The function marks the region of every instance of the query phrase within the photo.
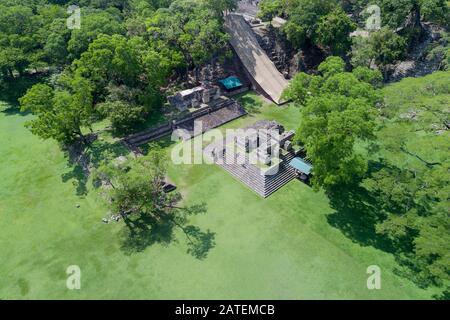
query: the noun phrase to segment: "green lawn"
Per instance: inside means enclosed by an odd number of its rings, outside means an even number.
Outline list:
[[[170,165],[169,174],[189,204],[205,201],[207,205],[207,214],[195,217],[192,222],[215,233],[215,245],[205,260],[198,260],[186,253],[186,246],[182,234],[178,234],[177,241],[149,241],[131,237],[124,224],[116,223],[105,225],[101,221],[107,210],[95,191],[88,185],[89,192],[84,197],[79,195],[74,172],[54,141],[41,141],[22,126],[30,116],[3,112],[0,116],[0,151],[1,157],[0,178],[0,299],[24,298],[29,299],[76,299],[80,298],[211,299],[361,299],[390,298],[407,299],[430,298],[433,293],[418,288],[408,280],[395,275],[394,269],[398,267],[392,255],[368,245],[364,246],[346,236],[341,229],[332,226],[341,216],[333,210],[324,194],[314,192],[304,184],[294,181],[265,201],[217,166],[207,165]],[[239,127],[262,118],[275,119],[282,122],[289,129],[297,128],[298,110],[291,106],[282,108],[258,103],[254,95],[248,94],[242,97],[251,115],[230,123],[225,127]],[[66,268],[70,265],[79,265],[82,271],[81,290],[71,291],[65,288]],[[371,291],[366,288],[366,267],[376,264],[382,268],[382,289]],[[134,245],[136,250],[130,250],[130,243]]]

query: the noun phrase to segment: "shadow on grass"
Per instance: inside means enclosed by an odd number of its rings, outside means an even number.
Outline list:
[[[73,164],[72,162],[71,167],[72,165],[72,170],[61,175],[62,181],[63,182],[65,183],[71,180],[76,189],[76,195],[79,196],[83,196],[87,195],[88,191],[87,187],[88,177],[85,173],[82,166],[78,164]]]
[[[170,135],[168,135],[166,136],[161,138],[155,141],[153,141],[149,143],[144,144],[140,146],[139,147],[144,154],[148,154],[151,148],[156,145],[157,146],[162,148],[165,149],[177,143],[177,142],[172,140]]]
[[[6,115],[7,116],[13,116],[17,115],[22,116],[26,116],[30,114],[32,113],[29,111],[22,112],[18,106],[16,105],[9,105],[5,107],[2,108],[1,101],[0,102],[0,112]]]
[[[410,231],[407,235],[402,238],[390,239],[387,235],[381,234],[376,232],[376,227],[387,218],[386,212],[399,212],[398,208],[391,207],[375,194],[373,194],[358,184],[347,186],[339,186],[327,192],[331,207],[336,211],[327,216],[327,220],[330,225],[340,230],[350,240],[363,246],[370,246],[388,253],[392,254],[398,264],[393,271],[397,275],[413,282],[421,288],[426,288],[433,284],[429,277],[423,276],[420,264],[416,258],[414,252],[414,240],[417,235],[416,231]],[[381,169],[386,167],[386,164],[372,161],[369,165],[369,174],[373,173]],[[443,297],[449,294],[444,292]]]
[[[76,194],[79,196],[83,196],[87,195],[88,191],[87,185],[91,171],[99,166],[102,160],[107,159],[113,159],[128,153],[128,150],[119,142],[112,143],[99,140],[94,140],[91,145],[87,147],[79,142],[74,144],[65,150],[68,161],[68,165],[72,170],[61,175],[62,180],[64,183],[72,180],[74,185],[76,188]]]
[[[261,108],[262,108],[264,104],[259,97],[255,96],[248,95],[244,95],[239,97],[238,96],[237,100],[248,113],[250,115],[258,114],[261,113]]]
[[[370,192],[357,181],[352,185],[341,185],[337,186],[333,189],[328,190],[327,194],[329,198],[331,207],[337,211],[327,216],[328,223],[334,227],[339,229],[351,240],[364,246],[370,246],[396,255],[398,262],[400,255],[413,253],[414,247],[412,241],[415,235],[412,233],[402,239],[396,239],[395,243],[386,236],[376,232],[376,226],[385,220],[388,212],[401,212],[401,209],[392,203],[387,203],[379,194]],[[368,177],[383,169],[389,168],[389,170],[401,170],[398,168],[390,166],[382,161],[369,161]]]
[[[393,253],[395,250],[390,240],[376,232],[376,225],[382,221],[385,217],[381,208],[377,200],[368,193],[366,189],[357,185],[341,186],[328,191],[331,207],[337,211],[327,216],[327,220],[330,225],[338,229],[347,237],[353,241],[364,246],[372,246],[387,252]]]
[[[86,153],[89,158],[90,167],[96,168],[100,165],[101,161],[108,158],[113,159],[118,157],[127,155],[129,151],[126,147],[119,142],[107,142],[103,140],[97,140],[90,145],[86,152]]]
[[[128,217],[124,219],[127,228],[124,231],[124,240],[121,249],[128,255],[144,251],[146,248],[155,244],[159,244],[166,247],[175,240],[173,224],[166,221],[159,221],[154,218],[149,216],[142,215],[137,218],[135,217]]]
[[[28,74],[23,76],[7,80],[2,82],[0,86],[0,101],[4,101],[9,105],[11,110],[17,109],[13,114],[24,115],[20,112],[18,107],[19,103],[18,102],[19,98],[23,96],[29,88],[38,83],[48,78],[48,75],[44,74]]]
[[[187,249],[187,253],[191,255],[197,259],[202,260],[206,258],[210,250],[215,247],[215,234],[209,230],[203,231],[198,226],[181,224],[171,219],[157,219],[152,216],[142,214],[129,216],[124,219],[126,227],[123,231],[123,242],[121,248],[124,253],[129,255],[141,252],[153,245],[158,244],[167,247],[172,243],[178,242],[175,230],[181,230],[186,238]],[[207,208],[203,206],[193,206],[191,207],[178,209],[190,211],[188,214],[196,214],[203,213]]]

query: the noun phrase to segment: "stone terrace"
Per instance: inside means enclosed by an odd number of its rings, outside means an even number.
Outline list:
[[[261,196],[265,198],[269,196],[297,177],[295,169],[290,166],[289,163],[293,158],[297,156],[297,152],[293,150],[286,150],[280,147],[279,159],[281,160],[278,170],[275,174],[269,175],[264,175],[259,167],[250,161],[248,154],[245,157],[245,161],[238,161],[238,157],[242,156],[242,153],[236,153],[234,161],[230,161],[224,154],[213,156],[213,150],[217,150],[222,148],[219,142],[211,144],[207,147],[204,150],[205,155],[214,161],[214,162],[257,193]],[[275,122],[265,121],[260,121],[248,128],[257,129],[267,129],[267,127],[275,124]],[[223,145],[224,147],[226,144],[226,138],[224,138]],[[231,147],[229,146],[224,149]]]

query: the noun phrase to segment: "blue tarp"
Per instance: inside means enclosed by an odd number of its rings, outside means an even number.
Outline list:
[[[311,172],[313,167],[311,164],[300,158],[296,157],[297,158],[292,159],[289,164],[294,168],[299,171],[305,173],[303,174],[309,175]]]
[[[219,81],[220,83],[224,85],[224,87],[228,90],[230,90],[238,88],[242,86],[242,84],[239,78],[232,76],[227,78],[226,78]]]

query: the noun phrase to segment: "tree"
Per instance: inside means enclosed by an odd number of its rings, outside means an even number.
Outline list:
[[[332,56],[330,57],[329,57],[323,62],[319,65],[318,70],[325,78],[328,78],[332,76],[337,74],[342,73],[345,71],[345,63],[340,57]]]
[[[406,49],[406,40],[396,34],[392,31],[386,28],[382,28],[382,29],[378,31],[373,33],[369,39],[369,44],[372,48],[371,52],[375,53],[373,57],[376,64],[384,66],[391,63],[397,61],[403,57]]]
[[[337,8],[338,2],[334,0],[299,0],[280,6],[285,8],[284,11],[289,18],[283,29],[289,41],[291,41],[295,48],[299,49],[304,44],[306,39],[312,40],[314,44],[316,44],[318,23],[321,19],[332,12]],[[325,22],[323,22],[322,31],[325,41],[325,32]]]
[[[312,182],[315,188],[322,187],[326,188],[340,184],[347,184],[361,177],[367,171],[367,161],[362,154],[355,152],[355,145],[358,140],[367,140],[371,138],[374,127],[372,107],[363,99],[356,99],[330,94],[310,99],[302,110],[302,120],[301,125],[297,132],[298,138],[305,146],[309,157],[314,165]]]
[[[421,8],[421,12],[425,21],[432,21],[440,24],[446,27],[449,27],[450,21],[450,8],[448,4],[448,1],[444,0],[420,0]]]
[[[275,16],[279,16],[282,15],[283,11],[283,1],[281,0],[261,0],[259,4],[259,8],[258,17],[264,21],[272,21],[272,20]]]
[[[68,55],[67,45],[71,35],[70,29],[67,28],[65,19],[55,19],[50,25],[49,27],[47,39],[43,49],[50,64],[61,66],[69,62]]]
[[[182,55],[186,68],[198,66],[208,61],[213,57],[226,53],[227,42],[229,38],[227,34],[223,32],[222,23],[215,15],[212,11],[205,7],[204,3],[190,0],[186,1],[178,1],[173,2],[169,9],[159,9],[148,21],[148,32],[152,38],[156,45],[165,47]]]
[[[302,26],[298,24],[294,23],[288,21],[283,27],[283,31],[286,35],[287,40],[291,43],[293,47],[298,49],[302,47],[305,43],[307,38],[307,34],[306,29]]]
[[[38,70],[45,67],[54,62],[48,59],[48,51],[44,48],[48,41],[53,42],[53,47],[59,39],[54,38],[48,39],[48,34],[50,29],[54,32],[52,25],[54,21],[65,20],[65,9],[60,6],[46,3],[37,3],[33,1],[21,1],[20,5],[7,1],[0,2],[0,52],[4,53],[0,56],[0,71],[4,77],[13,77],[17,72],[20,76],[28,69],[34,69]],[[60,28],[59,32],[64,33],[67,29],[64,25],[64,28]],[[66,43],[58,43],[63,47]]]
[[[334,55],[343,55],[350,49],[351,45],[350,33],[356,30],[356,25],[342,9],[338,8],[321,18],[317,27],[315,34],[315,42],[326,48]]]
[[[76,29],[72,30],[71,36],[66,47],[69,53],[69,58],[72,60],[79,58],[83,52],[87,50],[90,43],[96,39],[100,34],[111,35],[117,34],[119,35],[124,34],[125,30],[118,16],[105,11],[90,11],[87,9],[81,12],[83,16],[81,29]]]
[[[330,57],[318,67],[323,76],[311,76],[300,73],[294,77],[285,93],[287,97],[302,106],[301,115],[301,124],[297,132],[297,140],[306,147],[308,156],[314,164],[312,183],[315,188],[323,187],[327,189],[335,185],[349,183],[362,177],[367,169],[367,159],[364,152],[356,152],[356,143],[373,139],[373,132],[375,125],[375,106],[380,100],[380,96],[377,92],[369,83],[361,81],[352,73],[344,72],[344,61],[337,57]]]
[[[19,99],[22,111],[30,111],[37,117],[25,124],[35,134],[44,139],[52,138],[62,143],[71,143],[80,138],[86,143],[88,143],[83,133],[82,127],[90,127],[92,120],[92,89],[90,83],[85,79],[80,77],[76,77],[70,80],[69,87],[62,89],[54,89],[45,84],[37,84],[30,88],[23,97]]]
[[[359,66],[359,67],[354,68],[352,72],[358,80],[371,84],[373,86],[378,88],[382,86],[383,78],[382,73],[378,70],[374,70],[364,67]]]
[[[237,0],[202,0],[205,2],[205,6],[209,9],[214,12],[216,17],[221,18],[223,17],[223,13],[229,11],[233,10],[237,8]]]
[[[98,104],[97,108],[101,114],[108,117],[110,120],[114,130],[122,133],[126,132],[130,132],[136,125],[142,123],[146,119],[142,116],[145,114],[145,109],[143,106],[131,104],[124,101],[116,101],[112,102],[106,102]]]
[[[21,75],[29,65],[35,61],[33,55],[39,51],[39,43],[36,31],[40,26],[40,21],[33,14],[32,9],[24,5],[18,5],[8,6],[0,4],[0,53],[0,69],[4,77],[6,76],[13,77],[16,70]]]
[[[124,132],[131,130],[131,126],[144,121],[146,116],[152,111],[157,110],[161,105],[163,101],[160,88],[167,81],[166,79],[172,67],[171,61],[152,49],[142,38],[136,37],[128,40],[122,35],[101,35],[90,44],[88,50],[82,54],[81,58],[73,63],[74,73],[90,80],[94,90],[95,103],[102,103],[97,109],[104,115],[111,119],[114,129]]]
[[[188,220],[190,216],[205,212],[205,205],[195,205],[188,207],[178,207],[179,203],[182,199],[181,194],[177,192],[168,193],[164,192],[168,161],[166,152],[156,146],[151,146],[150,151],[147,156],[136,159],[131,165],[124,167],[104,163],[97,171],[95,175],[96,185],[100,185],[98,179],[109,185],[109,203],[112,213],[123,216],[125,223],[134,231],[134,223],[138,221],[150,221],[150,228],[156,230],[161,228],[168,229],[177,228],[183,232],[186,237],[189,253],[199,259],[206,258],[208,251],[214,246],[214,234],[208,230],[204,233],[197,226],[189,225]]]
[[[391,30],[385,27],[373,33],[367,38],[359,37],[355,37],[353,41],[352,54],[352,62],[353,66],[361,66],[370,67],[374,64],[380,68],[384,73],[388,65],[396,62],[403,58],[406,52],[407,45],[406,40]]]
[[[362,183],[369,193],[377,197],[382,205],[382,221],[377,224],[377,232],[391,239],[398,249],[397,255],[411,270],[411,277],[423,286],[438,285],[448,289],[450,272],[448,263],[450,248],[449,224],[450,190],[450,161],[448,155],[450,148],[450,139],[448,128],[448,106],[450,102],[450,92],[448,85],[450,72],[438,72],[427,77],[406,79],[384,89],[385,103],[382,116],[379,120],[379,129],[376,133],[378,142],[377,169]]]

